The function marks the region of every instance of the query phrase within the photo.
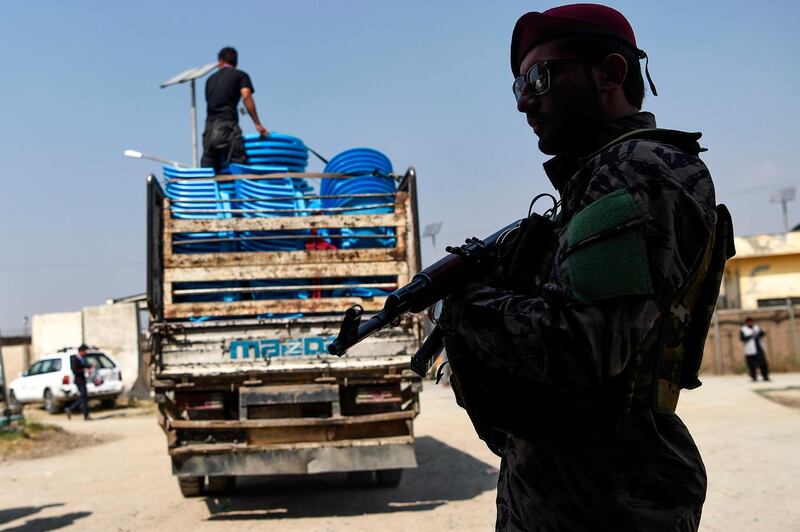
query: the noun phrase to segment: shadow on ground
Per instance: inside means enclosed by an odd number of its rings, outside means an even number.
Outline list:
[[[45,509],[59,506],[63,506],[63,503],[57,503],[53,504],[49,504],[41,506],[29,506],[4,509],[0,509],[0,525],[38,513]]]
[[[72,525],[78,520],[91,515],[91,512],[72,512],[56,516],[30,519],[19,525],[3,529],[3,532],[43,532],[55,530]],[[37,513],[47,508],[64,505],[61,503],[34,507],[22,507],[0,510],[0,524],[8,523]]]
[[[418,463],[418,469],[406,470],[398,488],[354,487],[349,484],[344,473],[306,476],[256,477],[240,477],[235,491],[227,496],[205,498],[211,515],[208,520],[239,520],[336,516],[394,512],[428,510],[452,501],[468,500],[496,487],[497,471],[490,465],[428,436],[416,439],[415,449]]]
[[[757,393],[766,398],[788,407],[800,409],[800,387],[794,386],[791,386],[778,389],[771,388],[759,390],[756,390]]]

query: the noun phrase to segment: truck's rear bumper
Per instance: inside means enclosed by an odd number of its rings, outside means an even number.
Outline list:
[[[306,444],[293,448],[289,445],[275,446],[271,448],[244,448],[220,452],[192,454],[190,449],[182,449],[180,455],[172,454],[173,474],[180,476],[215,476],[232,475],[236,476],[257,475],[306,474],[355,471],[415,468],[417,464],[413,447],[413,437],[392,438],[395,442],[378,441],[373,444],[361,442],[357,445],[332,445],[310,446]]]

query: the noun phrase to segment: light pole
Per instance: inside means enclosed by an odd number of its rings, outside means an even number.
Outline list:
[[[437,222],[426,225],[423,231],[422,238],[430,237],[432,241],[432,245],[435,250],[435,239],[440,231],[443,224],[442,222]]]
[[[146,159],[174,166],[180,168],[186,168],[190,167],[187,164],[167,159],[157,156],[130,149],[126,149],[124,152],[124,156],[131,158]]]
[[[775,203],[781,203],[784,225],[785,231],[788,232],[789,230],[788,216],[787,203],[795,200],[796,194],[796,189],[793,187],[792,187],[779,190],[773,193],[770,199],[770,202]]]
[[[2,383],[3,416],[6,418],[3,426],[9,426],[11,421],[11,412],[8,400],[8,383],[5,374],[4,362],[2,352],[2,335],[0,332],[0,378]]]
[[[180,83],[190,82],[191,113],[192,133],[192,162],[194,167],[199,167],[198,156],[197,114],[196,103],[196,80],[206,75],[214,70],[218,67],[218,63],[210,63],[202,66],[188,69],[171,78],[159,85],[162,89]]]
[[[23,351],[24,367],[27,369],[30,365],[30,348],[31,342],[27,343],[23,343]],[[22,320],[23,328],[23,337],[32,340],[30,331],[29,326],[30,320],[28,316],[23,316]]]

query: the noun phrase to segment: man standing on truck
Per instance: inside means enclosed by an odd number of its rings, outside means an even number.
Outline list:
[[[459,401],[466,408],[481,438],[502,458],[497,498],[497,530],[697,530],[706,491],[704,463],[687,429],[675,413],[679,389],[698,387],[697,371],[725,260],[732,252],[729,218],[724,207],[717,208],[710,174],[698,156],[700,134],[656,129],[654,114],[641,111],[645,88],[639,60],[645,58],[624,15],[603,5],[575,4],[523,15],[514,28],[511,45],[513,88],[518,110],[525,114],[543,153],[555,156],[545,164],[545,171],[562,198],[554,227],[536,226],[552,235],[553,247],[505,264],[502,272],[465,286],[446,301],[439,325],[451,335],[445,340],[453,372],[451,382]],[[528,290],[508,289],[507,278],[524,278],[533,268],[544,281]]]
[[[238,53],[233,47],[224,47],[218,54],[219,70],[207,79],[205,90],[207,105],[207,113],[205,129],[203,136],[203,154],[201,167],[214,167],[218,174],[223,165],[233,162],[246,164],[246,159],[241,130],[238,123],[237,107],[241,98],[257,130],[263,136],[269,135],[269,131],[262,125],[257,114],[255,102],[252,95],[255,91],[249,75],[245,72],[236,68],[238,63]]]

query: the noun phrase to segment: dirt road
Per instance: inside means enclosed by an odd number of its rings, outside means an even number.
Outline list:
[[[466,416],[452,401],[450,390],[428,385],[422,400],[422,413],[417,423],[419,469],[408,471],[398,489],[351,488],[342,475],[294,478],[246,478],[230,497],[183,500],[171,475],[165,440],[151,416],[101,418],[93,422],[67,421],[61,416],[52,419],[73,431],[100,433],[109,438],[109,442],[45,458],[0,463],[0,531],[71,529],[94,530],[204,530],[359,531],[487,531],[493,529],[495,486],[499,461],[476,439]],[[709,378],[701,389],[684,395],[680,412],[701,447],[710,477],[709,497],[704,511],[703,530],[800,530],[800,506],[793,503],[800,486],[800,453],[796,451],[800,433],[800,412],[761,397],[742,377]],[[800,375],[776,375],[772,388],[800,385]]]

